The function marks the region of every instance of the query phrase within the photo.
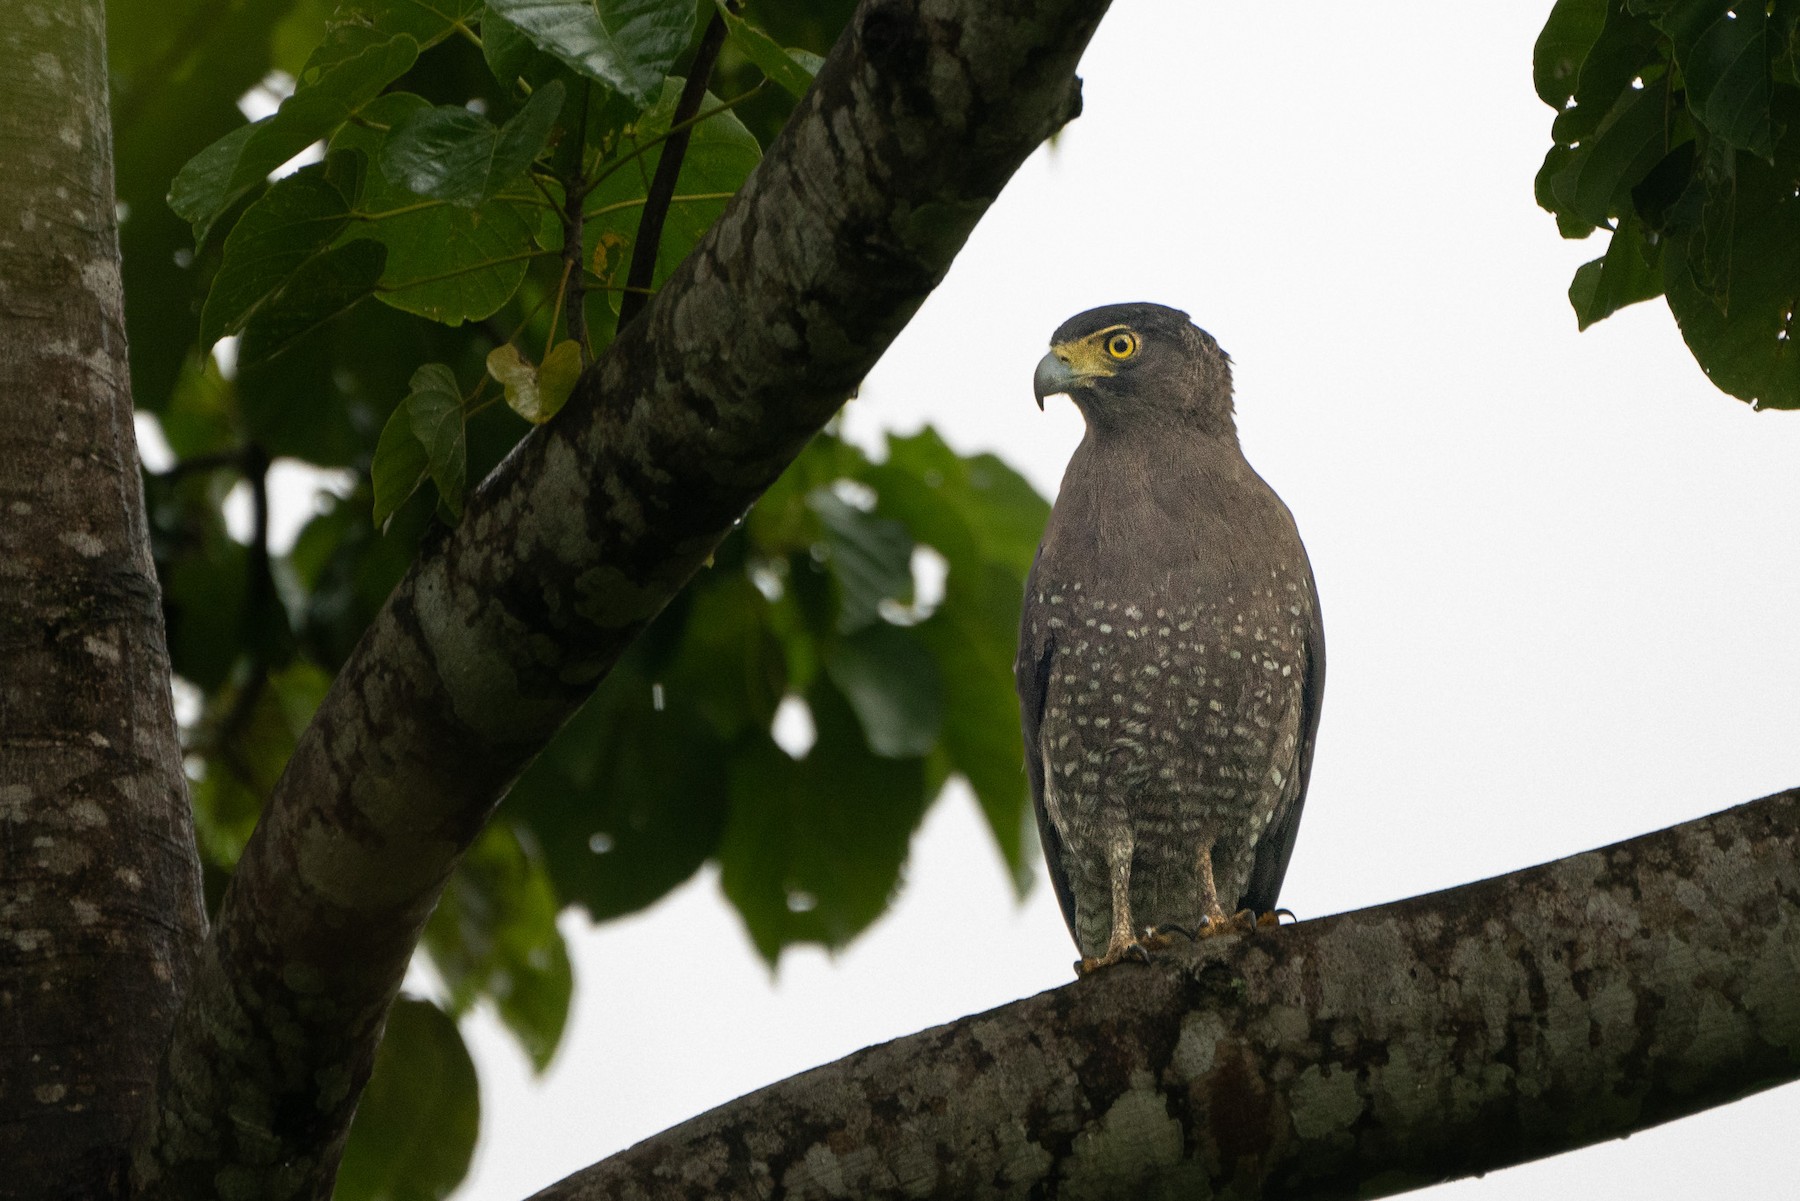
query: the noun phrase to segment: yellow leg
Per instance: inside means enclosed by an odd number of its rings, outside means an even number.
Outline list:
[[[1205,924],[1201,932],[1202,936],[1210,936],[1224,931],[1227,919],[1219,901],[1212,860],[1212,840],[1207,840],[1199,849],[1197,865],[1201,888],[1201,906]]]
[[[1119,840],[1111,846],[1108,857],[1111,892],[1111,907],[1112,919],[1108,945],[1103,955],[1097,958],[1085,958],[1076,964],[1077,973],[1083,975],[1098,968],[1111,965],[1134,953],[1148,958],[1134,930],[1130,909],[1130,875],[1133,845],[1129,840]]]

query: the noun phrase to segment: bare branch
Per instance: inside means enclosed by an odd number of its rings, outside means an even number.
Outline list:
[[[324,1197],[390,1001],[440,887],[511,781],[860,380],[938,281],[979,217],[1026,155],[1077,110],[1074,64],[1106,5],[1101,0],[865,0],[781,137],[719,222],[641,317],[622,332],[557,419],[530,435],[470,500],[460,527],[421,557],[345,666],[296,752],[239,866],[171,1044],[159,1099],[133,1159],[144,1196],[201,1196],[226,1178],[246,1197]]]
[[[640,1201],[673,1197],[916,1198],[1370,1197],[1388,1195],[1610,1139],[1800,1077],[1800,789],[1648,836],[1460,888],[1167,954],[1152,966],[1125,964],[1056,990],[864,1051],[747,1096],[637,1145],[538,1194],[537,1201]]]
[[[694,121],[706,94],[711,74],[726,37],[725,17],[715,11],[704,31],[672,117],[670,130],[645,197],[616,325],[621,329],[637,315],[651,295],[663,227],[685,157]]]

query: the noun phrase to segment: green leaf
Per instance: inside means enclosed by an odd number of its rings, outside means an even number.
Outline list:
[[[1585,238],[1595,230],[1595,225],[1575,215],[1567,209],[1555,190],[1578,156],[1586,153],[1561,145],[1551,145],[1534,180],[1534,198],[1541,207],[1555,216],[1560,236],[1570,239]]]
[[[1663,286],[1660,259],[1663,244],[1647,242],[1641,225],[1635,219],[1624,219],[1613,233],[1605,255],[1579,267],[1569,290],[1569,298],[1582,330],[1628,305],[1651,299],[1662,294]]]
[[[1573,95],[1579,71],[1604,27],[1608,7],[1607,0],[1557,0],[1534,46],[1533,59],[1533,80],[1538,96],[1548,105],[1560,111]]]
[[[1580,64],[1572,94],[1573,106],[1561,107],[1552,125],[1553,139],[1564,147],[1588,142],[1592,134],[1636,79],[1653,80],[1663,71],[1659,31],[1647,20],[1635,16],[1613,3],[1607,9],[1604,25]]]
[[[412,496],[429,473],[429,462],[426,451],[415,432],[409,406],[403,403],[396,407],[382,430],[371,464],[371,474],[374,494],[372,518],[376,527],[385,529],[395,513]]]
[[[377,240],[388,250],[377,296],[386,304],[451,326],[490,316],[510,299],[524,277],[528,259],[534,256],[535,197],[496,198],[473,208],[423,198],[374,171],[369,173],[355,211],[356,220],[344,237]],[[368,106],[364,123],[345,126],[331,141],[332,152],[357,151],[379,163],[387,129],[394,129],[428,105],[420,96],[390,92]]]
[[[992,455],[958,456],[929,426],[912,436],[887,438],[887,459],[858,474],[878,491],[877,514],[900,521],[916,538],[943,553],[949,568],[943,600],[935,614],[911,630],[934,655],[943,687],[944,717],[939,744],[949,767],[968,778],[1021,896],[1034,878],[1017,704],[1012,679],[1020,594],[1050,507],[1025,479]]]
[[[562,104],[564,90],[560,81],[552,81],[532,95],[520,111],[502,127],[496,127],[484,117],[457,105],[418,110],[390,132],[381,149],[381,169],[388,179],[416,193],[470,208],[488,200],[519,179],[545,146]]]
[[[201,345],[209,347],[221,337],[240,332],[256,310],[280,293],[301,266],[327,249],[349,223],[349,207],[337,186],[327,178],[325,164],[314,164],[278,182],[244,212],[225,241],[221,265],[212,282],[201,319]]]
[[[735,758],[694,705],[701,689],[666,687],[659,694],[644,670],[642,640],[516,783],[505,802],[504,814],[533,832],[559,897],[583,905],[596,921],[645,908],[692,875],[717,848],[726,818],[728,764]]]
[[[795,761],[766,739],[737,752],[731,763],[731,814],[719,852],[722,889],[742,915],[758,951],[773,964],[785,946],[804,941],[839,948],[881,915],[896,888],[911,836],[929,801],[924,760],[883,758],[869,751],[847,700],[822,679],[807,694],[818,738],[805,760]]]
[[[360,1100],[337,1175],[335,1201],[432,1201],[445,1196],[466,1176],[479,1126],[479,1095],[475,1069],[454,1021],[431,1003],[403,996],[391,1007],[371,1077]]]
[[[936,660],[912,631],[879,621],[830,645],[825,656],[826,672],[856,713],[869,747],[876,755],[892,758],[923,756],[936,745],[943,720],[943,693]]]
[[[732,43],[771,80],[797,99],[803,97],[810,86],[817,67],[798,60],[764,32],[733,12],[723,0],[716,0],[718,12],[725,22]]]
[[[387,249],[373,242],[357,241],[335,247],[302,263],[279,292],[253,314],[246,327],[239,360],[246,363],[271,358],[372,294],[383,272]]]
[[[1709,132],[1728,143],[1768,159],[1772,152],[1770,114],[1771,94],[1766,12],[1762,4],[1733,5],[1714,0],[1687,0],[1660,22],[1670,35],[1684,77],[1689,111]]]
[[[1800,353],[1796,353],[1794,314],[1800,305],[1800,204],[1792,195],[1791,175],[1775,172],[1757,158],[1743,156],[1740,160],[1729,215],[1730,239],[1719,270],[1730,286],[1723,305],[1717,292],[1695,280],[1691,265],[1693,252],[1663,254],[1663,280],[1670,307],[1697,362],[1717,387],[1758,407],[1800,408]],[[1787,170],[1792,170],[1791,148],[1781,155]]]
[[[420,46],[411,36],[399,35],[362,47],[301,84],[274,115],[224,136],[190,160],[175,177],[168,200],[173,209],[194,226],[196,242],[203,242],[212,225],[227,208],[279,166],[332,131],[371,102],[387,85],[411,68]]]
[[[530,851],[509,823],[496,822],[483,833],[455,872],[426,928],[423,941],[450,992],[451,1011],[460,1017],[481,997],[490,998],[539,1073],[553,1058],[565,1026],[573,980],[566,947],[555,922],[559,904],[539,856]]]
[[[1599,128],[1591,145],[1574,157],[1564,172],[1551,182],[1556,200],[1591,226],[1603,225],[1630,205],[1629,192],[1665,154],[1665,123],[1663,98],[1657,90],[1627,88]]]
[[[899,520],[919,540],[937,548],[956,567],[967,560],[961,548],[967,542],[967,555],[1005,566],[1017,576],[1021,593],[1051,508],[1024,477],[993,454],[960,456],[928,425],[911,436],[887,435],[885,461],[861,473],[859,477],[877,488],[877,513]]]
[[[906,527],[895,521],[877,518],[848,503],[826,486],[812,490],[806,502],[820,520],[824,535],[820,545],[837,588],[839,603],[837,626],[840,632],[850,634],[879,620],[879,607],[884,600],[905,601],[912,593],[911,556],[914,542]]]
[[[540,48],[562,60],[574,70],[628,96],[640,105],[649,104],[666,74],[689,43],[696,8],[689,0],[489,0],[489,9],[527,34]]]
[[[466,436],[461,404],[461,394],[453,371],[443,363],[429,363],[418,367],[411,380],[411,391],[404,403],[414,435],[425,450],[428,469],[443,502],[458,519],[461,515],[467,468]]]
[[[973,568],[953,566],[940,609],[913,631],[934,656],[943,685],[944,716],[941,740],[950,767],[968,780],[1021,897],[1036,879],[1035,840],[1026,832],[1031,819],[1018,705],[1012,669],[1016,647],[1022,579],[1010,570],[992,563]]]
[[[361,9],[377,31],[384,34],[405,33],[415,38],[422,48],[434,45],[461,29],[468,30],[483,11],[483,0],[358,0],[340,9]]]
[[[1729,309],[1732,283],[1731,270],[1739,196],[1738,153],[1721,139],[1708,139],[1705,149],[1698,154],[1694,180],[1682,201],[1689,206],[1698,206],[1686,240],[1686,260],[1694,285],[1709,294],[1722,313]],[[1761,203],[1765,198],[1752,196],[1747,198],[1751,204]]]

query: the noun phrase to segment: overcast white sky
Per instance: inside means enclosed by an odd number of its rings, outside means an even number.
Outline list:
[[[1564,296],[1571,271],[1599,247],[1561,242],[1530,192],[1552,115],[1532,94],[1529,53],[1549,4],[1118,1],[1084,61],[1086,115],[1025,165],[848,414],[855,436],[934,423],[962,450],[997,449],[1050,493],[1081,430],[1072,405],[1032,406],[1030,374],[1056,324],[1095,303],[1150,299],[1185,308],[1233,354],[1246,453],[1294,510],[1317,573],[1332,664],[1311,796],[1282,901],[1314,917],[1479,878],[1621,839],[1800,783],[1793,727],[1800,708],[1799,414],[1754,414],[1705,382],[1659,300],[1578,335]],[[461,1201],[510,1201],[704,1108],[858,1048],[1067,982],[1074,952],[1046,887],[1016,907],[970,798],[953,790],[916,838],[905,888],[895,908],[847,954],[791,953],[773,980],[751,951],[710,870],[643,916],[595,929],[571,920],[579,1005],[559,1062],[538,1082],[491,1019],[471,1026],[484,1089],[483,1141]],[[1791,1198],[1800,1089],[1788,1087],[1639,1137],[1436,1190],[1447,1201],[1698,1196]]]

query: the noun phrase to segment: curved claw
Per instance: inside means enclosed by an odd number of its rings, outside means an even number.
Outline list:
[[[1192,942],[1198,941],[1198,936],[1195,931],[1184,926],[1173,923],[1165,923],[1158,925],[1145,927],[1143,934],[1143,941],[1167,946],[1169,936],[1178,934]]]

